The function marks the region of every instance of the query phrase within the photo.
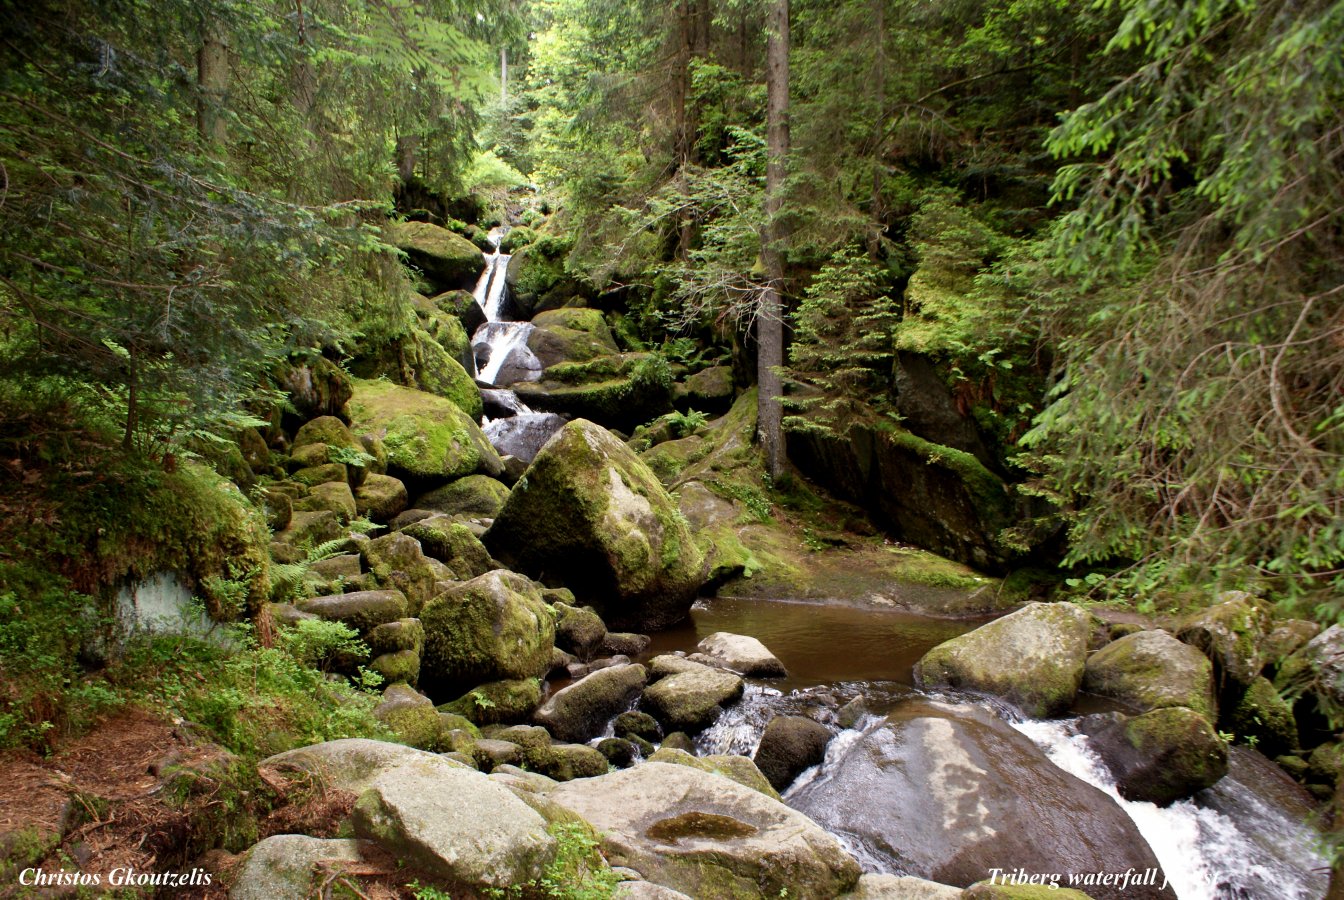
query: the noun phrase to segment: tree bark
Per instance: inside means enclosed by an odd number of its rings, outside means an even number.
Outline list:
[[[500,47],[500,100],[502,105],[507,104],[508,96],[508,55],[506,47]]]
[[[766,232],[762,245],[762,256],[767,282],[757,314],[758,360],[758,431],[768,473],[774,478],[783,474],[784,456],[782,425],[782,383],[778,368],[783,365],[783,305],[781,299],[783,272],[782,244],[786,237],[780,215],[789,144],[789,0],[776,0],[771,12],[767,42],[767,162],[765,202]]]
[[[399,177],[404,184],[414,176],[417,163],[417,154],[421,138],[417,135],[403,135],[397,137],[395,148],[396,164]]]
[[[868,243],[870,259],[878,260],[881,238],[885,228],[885,212],[882,196],[883,183],[886,104],[885,9],[887,0],[872,0],[875,47],[873,81],[873,88],[876,110],[872,155],[871,216],[874,227]]]
[[[228,46],[226,37],[217,23],[210,23],[206,28],[198,54],[198,127],[201,138],[207,143],[222,145],[226,139],[226,124],[223,112],[227,98],[229,79]]]

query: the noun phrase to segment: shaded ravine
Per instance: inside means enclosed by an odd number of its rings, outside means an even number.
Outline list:
[[[709,600],[696,604],[689,624],[657,636],[650,653],[691,650],[700,639],[718,630],[749,634],[762,640],[789,668],[788,679],[749,680],[742,699],[696,739],[698,752],[752,755],[768,722],[777,715],[811,715],[836,731],[823,763],[803,773],[783,797],[794,807],[801,792],[810,795],[805,812],[813,814],[845,759],[860,741],[889,726],[887,714],[932,702],[954,712],[959,707],[996,716],[1044,751],[1041,759],[1105,794],[1128,817],[1162,866],[1164,875],[1180,900],[1313,900],[1326,894],[1328,865],[1319,848],[1319,836],[1303,822],[1307,812],[1275,766],[1256,752],[1234,747],[1230,773],[1215,786],[1165,809],[1119,798],[1109,772],[1076,729],[1076,719],[1031,720],[983,698],[919,691],[910,676],[913,663],[933,645],[976,627],[981,621],[928,619],[904,613],[788,601]],[[869,871],[906,874],[899,864],[872,851],[841,826],[832,829]],[[863,711],[841,709],[861,697]]]

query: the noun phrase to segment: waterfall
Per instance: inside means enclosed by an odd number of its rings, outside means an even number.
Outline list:
[[[534,327],[529,323],[512,321],[505,316],[508,306],[507,270],[512,255],[501,252],[500,245],[508,230],[505,226],[497,226],[490,231],[488,237],[495,249],[486,258],[486,266],[474,290],[474,298],[485,314],[487,321],[478,328],[472,340],[473,353],[477,360],[479,380],[491,384],[511,384],[518,381],[534,381],[540,378],[542,366],[526,344]],[[480,366],[482,357],[486,364]]]

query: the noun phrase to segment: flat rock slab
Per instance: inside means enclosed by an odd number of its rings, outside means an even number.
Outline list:
[[[833,897],[852,888],[860,876],[859,866],[832,837],[805,816],[756,791],[716,775],[685,766],[650,761],[634,768],[559,786],[548,795],[552,801],[589,821],[600,834],[603,848],[612,866],[629,866],[649,880],[694,897]]]
[[[546,831],[546,820],[506,788],[483,774],[449,765],[438,759],[420,759],[376,775],[356,803],[353,815],[355,834],[376,841],[397,859],[404,859],[444,879],[454,886],[501,888],[538,878],[555,853],[556,841]]]
[[[415,761],[432,760],[462,767],[434,754],[396,743],[359,738],[337,740],[294,749],[265,759],[259,765],[264,768],[302,772],[317,776],[325,788],[349,791],[358,795],[367,789],[375,778],[383,772]]]
[[[755,637],[724,632],[717,632],[707,637],[698,644],[697,650],[716,665],[733,670],[745,676],[762,677],[783,677],[788,673],[781,661],[775,656]]]

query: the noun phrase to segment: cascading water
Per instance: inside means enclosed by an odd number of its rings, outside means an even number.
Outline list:
[[[485,359],[485,366],[479,369],[478,379],[489,384],[510,384],[518,381],[538,380],[542,366],[526,344],[534,327],[528,322],[513,321],[507,318],[508,301],[507,270],[512,255],[501,252],[500,245],[508,230],[501,225],[489,231],[489,239],[496,250],[486,257],[486,266],[475,288],[474,297],[485,313],[487,321],[477,329],[472,342],[476,360]]]

